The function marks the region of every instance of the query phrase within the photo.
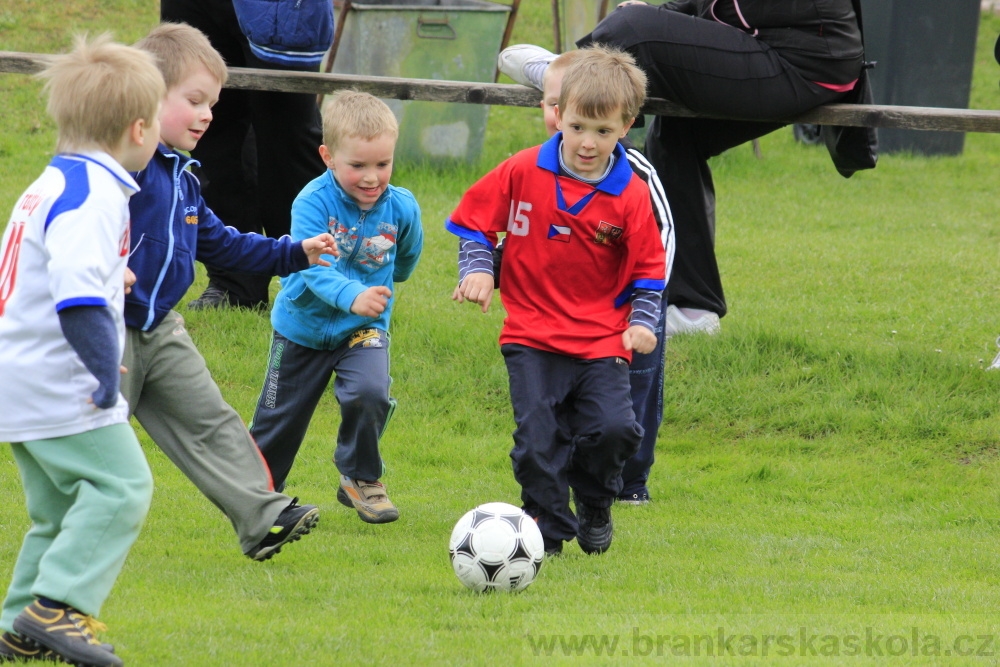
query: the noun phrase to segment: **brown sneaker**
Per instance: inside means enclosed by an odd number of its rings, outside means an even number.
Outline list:
[[[341,474],[338,495],[338,500],[344,504],[347,499],[363,521],[374,524],[391,522],[397,520],[399,516],[398,510],[389,499],[384,485],[378,481],[368,481],[353,479]]]

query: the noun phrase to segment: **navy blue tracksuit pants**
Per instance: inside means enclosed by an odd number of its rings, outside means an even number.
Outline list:
[[[334,461],[340,473],[355,479],[374,481],[382,477],[382,461],[379,450],[379,440],[390,415],[392,402],[389,396],[389,341],[387,333],[376,328],[357,331],[335,350],[319,350],[297,344],[274,332],[264,385],[249,429],[270,469],[276,489],[283,489],[289,472],[305,436],[311,417],[335,372],[333,391],[340,406],[341,422],[337,437]]]
[[[516,426],[511,456],[515,478],[522,488],[522,502],[526,512],[537,519],[542,534],[549,541],[575,539],[579,522],[569,506],[569,490],[573,490],[580,502],[597,507],[609,507],[622,489],[622,467],[638,448],[643,431],[635,419],[630,395],[629,366],[620,358],[577,359],[516,344],[505,344],[500,347],[508,369],[511,400]]]

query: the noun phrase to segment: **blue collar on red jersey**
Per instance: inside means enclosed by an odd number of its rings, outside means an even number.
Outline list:
[[[594,187],[598,190],[616,196],[620,196],[631,180],[633,173],[622,145],[617,143],[614,150],[615,162],[611,171],[604,180]],[[552,172],[560,175],[559,152],[559,146],[562,139],[562,132],[558,132],[542,145],[541,144],[536,164],[538,167]]]

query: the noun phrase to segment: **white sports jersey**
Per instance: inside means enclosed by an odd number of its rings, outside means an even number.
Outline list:
[[[127,171],[105,152],[76,155],[58,154],[41,175],[17,201],[0,245],[0,442],[19,442],[65,436],[127,421],[127,404],[121,394],[115,407],[103,411],[87,401],[99,384],[63,336],[57,312],[69,306],[110,306],[118,326],[118,351],[124,349],[124,277],[130,244],[128,200],[139,188]]]

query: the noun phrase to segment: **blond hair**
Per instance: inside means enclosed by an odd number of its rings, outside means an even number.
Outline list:
[[[48,95],[47,110],[57,124],[57,151],[64,152],[94,147],[110,150],[118,146],[126,132],[137,119],[154,122],[165,91],[164,80],[150,55],[132,47],[113,42],[106,32],[90,42],[85,35],[76,36],[72,51],[55,57],[38,76],[46,80],[44,88]]]
[[[558,104],[563,113],[571,103],[581,115],[590,118],[599,118],[620,110],[625,124],[637,116],[645,100],[647,78],[643,71],[637,67],[633,57],[622,51],[595,44],[587,48],[579,50],[579,54],[567,68],[563,78]]]
[[[322,116],[323,126],[323,142],[331,152],[337,148],[341,140],[347,137],[355,137],[367,140],[371,140],[386,134],[391,135],[394,139],[398,137],[398,123],[393,113],[386,103],[371,94],[347,89],[338,91],[331,95],[323,108]]]
[[[584,52],[582,49],[575,49],[564,52],[556,57],[547,67],[543,75],[543,90],[547,86],[550,76],[566,69],[578,60]]]
[[[158,25],[136,44],[136,47],[152,53],[155,57],[168,89],[178,84],[198,66],[202,65],[222,86],[227,82],[228,70],[222,57],[201,31],[187,24],[166,22]]]

